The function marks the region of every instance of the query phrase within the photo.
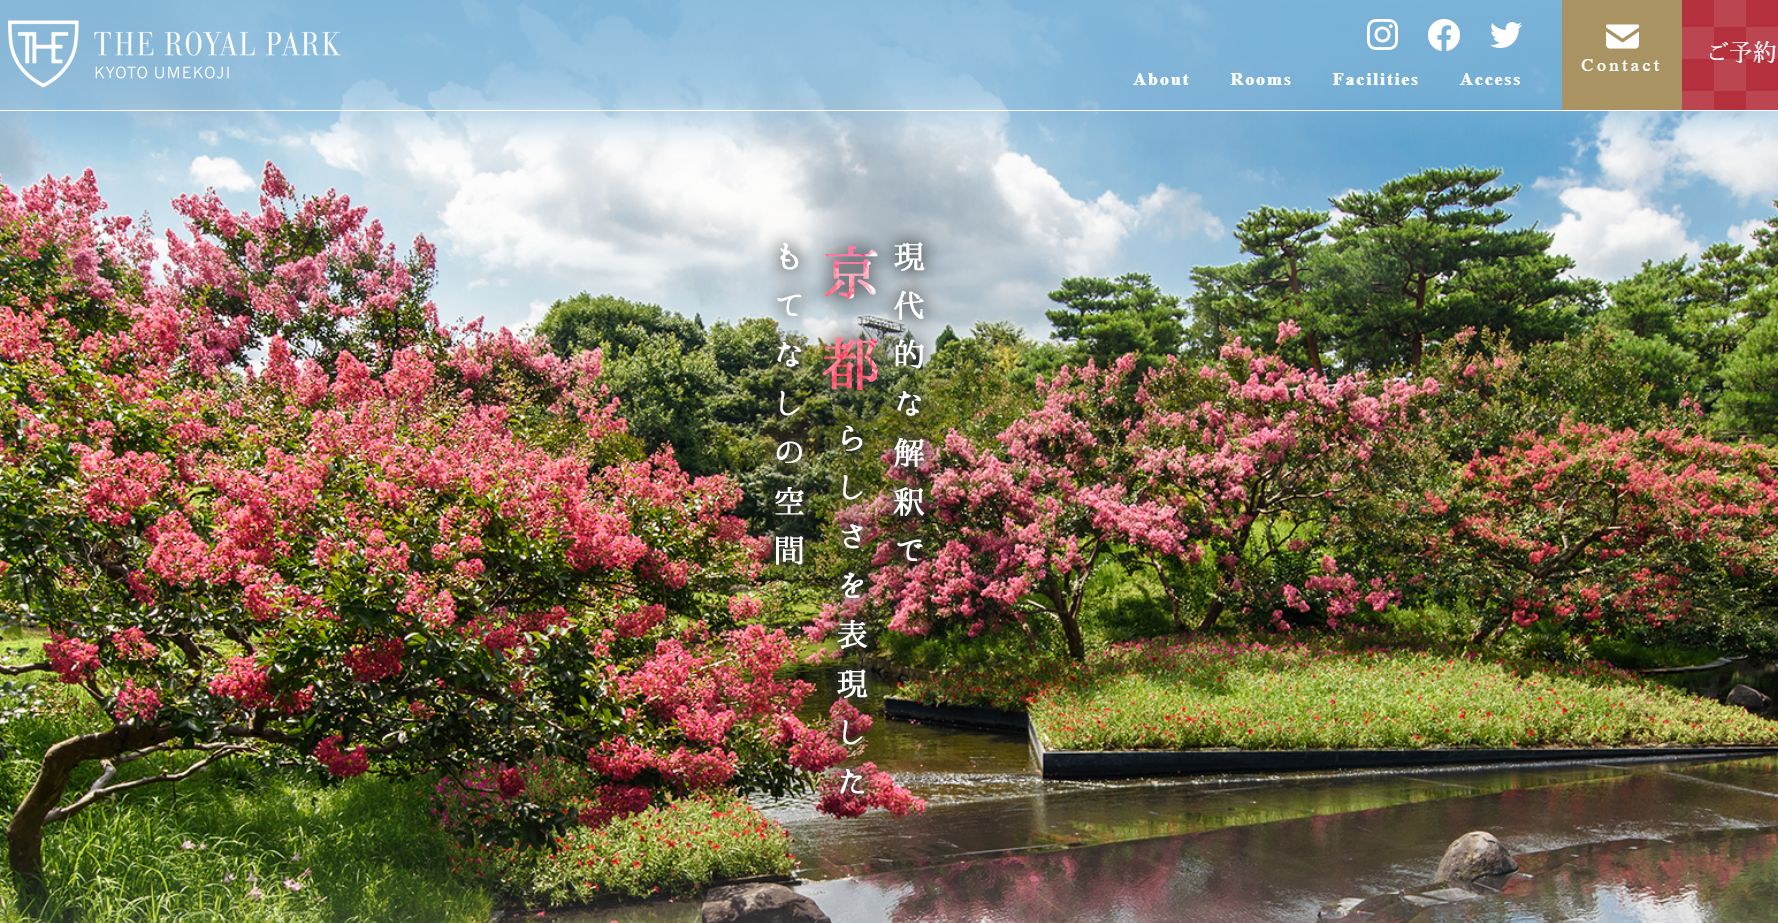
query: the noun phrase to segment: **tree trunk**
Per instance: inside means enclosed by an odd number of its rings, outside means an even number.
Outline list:
[[[47,816],[60,802],[74,771],[84,762],[115,757],[138,748],[170,740],[171,732],[164,729],[115,727],[110,730],[67,739],[54,744],[45,753],[38,776],[14,813],[6,831],[9,864],[19,907],[28,914],[37,914],[46,909],[48,892],[44,877],[42,845]]]
[[[1079,609],[1084,598],[1085,580],[1084,575],[1077,585],[1066,584],[1060,577],[1050,575],[1046,592],[1052,612],[1057,616],[1063,630],[1069,658],[1079,663],[1085,659],[1084,639],[1079,622]],[[1089,562],[1088,573],[1092,570]],[[1098,556],[1096,551],[1093,560]]]
[[[1083,636],[1076,613],[1067,607],[1063,607],[1058,612],[1064,633],[1068,653],[1071,659],[1077,662],[1084,661],[1085,655]]]
[[[1199,632],[1208,632],[1215,627],[1224,609],[1224,601],[1219,598],[1212,598],[1208,605],[1203,619],[1199,626]]]
[[[1308,354],[1308,358],[1311,370],[1319,375],[1324,373],[1321,351],[1318,337],[1312,330],[1305,332],[1304,346]]]
[[[1172,625],[1176,632],[1184,628],[1181,616],[1180,605],[1177,593],[1169,581],[1160,560],[1158,558],[1149,560],[1156,573],[1158,581],[1168,601]]]
[[[1479,648],[1495,639],[1504,629],[1507,623],[1507,616],[1503,611],[1485,619],[1470,641],[1470,646]]]

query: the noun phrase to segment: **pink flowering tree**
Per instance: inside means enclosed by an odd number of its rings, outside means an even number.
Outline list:
[[[575,762],[591,789],[582,818],[593,823],[645,807],[664,793],[709,788],[790,790],[849,757],[826,721],[806,724],[791,714],[811,688],[778,676],[793,654],[788,638],[751,623],[759,602],[745,593],[761,551],[732,514],[739,492],[724,478],[689,478],[668,455],[626,456],[622,420],[600,381],[597,352],[562,360],[508,332],[442,328],[427,294],[434,252],[422,239],[402,256],[365,212],[337,194],[300,198],[269,164],[257,209],[232,213],[214,193],[175,201],[188,226],[159,246],[128,218],[107,215],[92,174],[0,193],[0,602],[50,631],[44,659],[7,672],[44,671],[90,698],[105,721],[51,746],[7,829],[10,866],[26,901],[42,897],[44,827],[133,788],[188,776],[229,755],[285,752],[336,778],[372,769],[456,775],[553,759]],[[874,772],[862,802],[907,811],[913,799]],[[505,772],[499,796],[522,801],[524,777]]]
[[[1419,400],[1437,391],[1435,382],[1369,381],[1360,374],[1333,379],[1233,344],[1216,364],[1201,367],[1173,358],[1136,381],[1132,356],[1104,368],[1065,369],[1041,384],[1042,406],[1001,433],[995,446],[979,446],[954,432],[926,470],[891,469],[905,484],[929,484],[927,518],[898,517],[888,494],[847,512],[874,547],[873,582],[867,594],[829,613],[829,621],[886,611],[890,629],[917,634],[954,624],[972,634],[1039,615],[1059,621],[1071,657],[1085,656],[1079,621],[1090,572],[1109,553],[1134,554],[1155,568],[1181,622],[1179,588],[1194,571],[1209,588],[1198,626],[1210,629],[1231,607],[1250,619],[1285,628],[1311,615],[1333,626],[1363,606],[1379,611],[1398,598],[1386,575],[1359,576],[1337,559],[1343,536],[1339,509],[1387,447],[1411,430]],[[920,542],[921,560],[906,560],[909,541]],[[1296,333],[1288,323],[1279,330],[1281,343]]]
[[[1747,607],[1778,580],[1778,479],[1771,450],[1754,444],[1724,444],[1673,427],[1645,432],[1566,421],[1549,434],[1525,433],[1494,453],[1480,454],[1458,468],[1450,483],[1425,492],[1417,514],[1425,527],[1423,553],[1428,571],[1445,589],[1492,602],[1474,639],[1485,643],[1515,626],[1576,633],[1599,632],[1632,620],[1660,625],[1683,619],[1699,608]]]
[[[1079,660],[1086,652],[1079,619],[1089,577],[1111,546],[1111,534],[1097,524],[1094,501],[1101,491],[1112,491],[1124,472],[1123,435],[1132,404],[1134,357],[1129,355],[1103,370],[1093,364],[1061,370],[1041,384],[1042,406],[1000,432],[995,446],[979,446],[955,430],[930,450],[922,466],[890,466],[891,489],[924,490],[924,516],[897,515],[892,492],[840,513],[841,525],[864,525],[864,540],[872,546],[871,585],[864,596],[827,610],[816,630],[872,610],[886,612],[889,629],[915,636],[954,626],[971,636],[1006,627],[1032,628],[1034,618],[1049,621],[1060,628],[1069,655]]]
[[[1199,627],[1208,630],[1232,607],[1246,620],[1284,629],[1313,619],[1333,628],[1362,610],[1381,611],[1398,598],[1394,574],[1363,574],[1346,561],[1352,523],[1342,515],[1355,496],[1369,489],[1372,473],[1390,463],[1391,450],[1410,434],[1424,399],[1437,392],[1437,383],[1400,378],[1376,383],[1360,373],[1332,378],[1238,344],[1223,347],[1219,363],[1198,367],[1176,360],[1150,374],[1137,397],[1142,413],[1129,429],[1131,468],[1124,502],[1134,514],[1104,515],[1105,524],[1156,562],[1165,586],[1179,565],[1206,565],[1213,572]],[[1283,322],[1277,335],[1280,346],[1299,334],[1293,323]]]

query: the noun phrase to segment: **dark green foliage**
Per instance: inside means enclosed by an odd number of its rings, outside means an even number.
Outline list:
[[[1213,356],[1228,335],[1260,347],[1275,344],[1279,323],[1288,320],[1302,327],[1301,341],[1289,347],[1302,353],[1296,358],[1315,370],[1323,369],[1325,345],[1337,334],[1336,314],[1325,302],[1320,281],[1327,276],[1319,259],[1330,215],[1324,211],[1290,210],[1264,206],[1246,215],[1234,232],[1248,261],[1220,267],[1199,267],[1193,270],[1192,320],[1190,334],[1194,352],[1205,357]]]
[[[1753,328],[1724,363],[1721,407],[1724,423],[1733,430],[1769,439],[1778,435],[1778,315],[1769,314]]]
[[[1573,261],[1550,252],[1551,235],[1533,228],[1507,228],[1511,216],[1503,207],[1519,187],[1495,185],[1499,169],[1454,168],[1428,170],[1329,200],[1339,217],[1330,225],[1330,212],[1261,208],[1244,217],[1234,233],[1248,259],[1233,265],[1194,269],[1192,344],[1195,352],[1208,358],[1231,336],[1258,347],[1272,348],[1280,321],[1293,321],[1304,333],[1289,346],[1293,359],[1318,369],[1325,364],[1344,371],[1419,366],[1427,348],[1470,328],[1501,331],[1516,345],[1559,339],[1577,328],[1599,302],[1597,284],[1565,277]]]
[[[1177,352],[1184,340],[1183,319],[1186,313],[1178,297],[1161,292],[1147,274],[1127,273],[1116,278],[1080,277],[1067,278],[1048,297],[1062,307],[1047,311],[1054,338],[1070,344],[1069,361],[1078,364],[1090,359],[1102,367],[1124,354],[1135,353],[1149,366]]]
[[[537,332],[548,340],[553,351],[561,355],[597,348],[624,353],[636,350],[648,339],[659,336],[672,337],[684,349],[694,349],[704,345],[705,337],[701,324],[658,306],[606,294],[595,296],[583,292],[575,296],[555,302],[537,328]]]

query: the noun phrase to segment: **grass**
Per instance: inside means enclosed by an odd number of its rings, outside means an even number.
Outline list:
[[[180,921],[351,921],[389,920],[486,921],[494,908],[493,897],[473,883],[452,877],[447,867],[451,844],[430,817],[429,784],[368,776],[331,784],[301,771],[235,759],[174,785],[151,786],[96,805],[46,830],[46,871],[54,905],[86,923]],[[34,778],[42,752],[55,740],[103,725],[95,706],[72,689],[33,674],[8,681],[0,691],[0,818],[4,818]],[[0,642],[0,657],[11,663],[38,657],[42,634],[12,630]],[[0,921],[18,921],[10,880],[0,872]],[[131,765],[136,772],[156,771],[152,758]],[[91,767],[69,787],[85,786],[96,770]]]
[[[1275,645],[1202,641],[1119,645],[1094,653],[1084,665],[1056,669],[1029,698],[1028,708],[1047,748],[1113,750],[1223,748],[1268,749],[1722,745],[1778,745],[1778,723],[1607,667],[1556,668],[1401,650],[1338,647],[1331,643]]]
[[[54,828],[46,840],[46,862],[56,905],[77,910],[82,921],[326,921],[407,919],[485,921],[493,910],[492,898],[471,884],[454,879],[447,871],[448,842],[432,828],[423,789],[417,785],[367,777],[327,787],[241,764],[163,791],[133,793],[112,805],[94,807]],[[11,907],[10,886],[0,885],[0,897]]]

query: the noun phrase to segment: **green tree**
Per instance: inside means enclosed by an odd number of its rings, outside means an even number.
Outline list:
[[[723,470],[720,442],[714,439],[712,410],[728,386],[708,345],[702,323],[661,307],[608,294],[595,296],[584,292],[554,303],[536,329],[556,354],[565,358],[596,348],[603,354],[608,385],[620,401],[631,434],[651,452],[670,445],[683,467],[696,474],[710,474]]]
[[[704,346],[705,334],[700,323],[654,304],[639,302],[607,294],[595,296],[583,292],[570,298],[555,301],[535,331],[547,340],[556,355],[567,356],[583,350],[602,348],[609,354],[634,351],[650,338],[664,335],[677,339],[685,350]]]
[[[631,434],[652,451],[671,446],[683,467],[696,474],[711,474],[722,470],[711,440],[713,403],[726,387],[709,348],[687,348],[682,340],[668,334],[655,334],[642,339],[633,349],[613,354],[605,363],[607,384],[618,397]]]
[[[1753,247],[1721,242],[1705,249],[1694,262],[1682,257],[1670,261],[1645,263],[1636,274],[1609,286],[1610,305],[1597,318],[1598,325],[1614,332],[1619,348],[1636,359],[1661,399],[1673,404],[1687,395],[1709,410],[1723,410],[1728,366],[1752,332],[1770,315],[1778,285],[1778,217],[1755,231]],[[1718,416],[1729,424],[1727,413]],[[1741,376],[1751,374],[1744,365]]]
[[[1691,274],[1685,257],[1663,262],[1645,262],[1638,273],[1608,286],[1609,303],[1596,320],[1596,329],[1609,332],[1612,349],[1633,363],[1653,389],[1654,398],[1664,404],[1675,405],[1685,396],[1698,394],[1707,372],[1696,351],[1687,345],[1679,326],[1681,306],[1690,300]]]
[[[1071,362],[1083,362],[1090,359],[1102,367],[1124,354],[1137,353],[1144,365],[1152,365],[1178,352],[1184,339],[1184,310],[1178,297],[1162,293],[1147,274],[1127,273],[1116,278],[1071,277],[1047,297],[1062,307],[1046,311],[1055,339],[1071,344]]]
[[[1596,283],[1563,278],[1574,262],[1549,252],[1552,236],[1535,228],[1505,229],[1511,215],[1500,206],[1515,195],[1519,187],[1495,185],[1499,169],[1462,168],[1432,169],[1385,183],[1374,191],[1351,192],[1330,201],[1343,216],[1329,231],[1338,263],[1363,270],[1334,287],[1347,312],[1342,358],[1349,367],[1418,366],[1428,345],[1469,327],[1506,332],[1517,345],[1558,338],[1575,329],[1597,301]]]
[[[1778,314],[1768,314],[1746,335],[1724,365],[1721,410],[1724,424],[1739,432],[1770,438],[1778,435]]]
[[[1309,368],[1323,370],[1323,348],[1334,332],[1333,316],[1314,301],[1310,257],[1321,247],[1329,218],[1327,211],[1290,210],[1265,206],[1250,213],[1237,225],[1234,234],[1248,260],[1227,266],[1204,266],[1193,269],[1192,321],[1190,333],[1196,352],[1213,357],[1229,332],[1252,345],[1275,345],[1279,324],[1287,319],[1303,330],[1300,345]]]
[[[1704,368],[1719,374],[1722,365],[1766,312],[1759,296],[1771,283],[1769,272],[1744,246],[1731,243],[1718,243],[1706,248],[1700,255],[1686,280],[1676,321],[1679,336],[1698,356]],[[1713,393],[1719,387],[1714,373],[1707,389]]]

